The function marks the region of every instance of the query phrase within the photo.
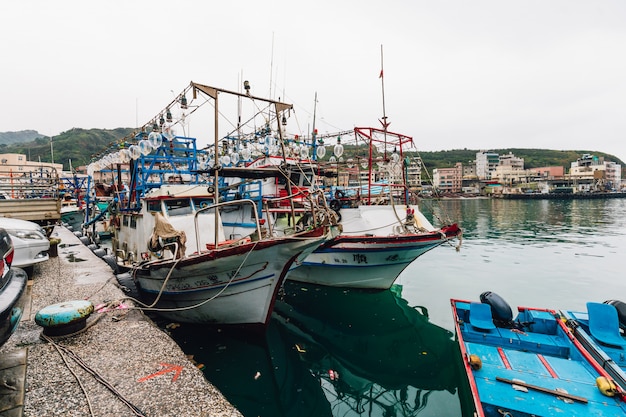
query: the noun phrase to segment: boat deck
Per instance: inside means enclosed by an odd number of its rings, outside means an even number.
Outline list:
[[[473,393],[482,406],[484,416],[500,416],[507,412],[517,416],[537,415],[548,416],[556,415],[581,416],[626,416],[626,404],[618,398],[603,395],[596,385],[596,378],[601,375],[598,365],[590,362],[570,339],[566,329],[549,311],[529,309],[520,310],[519,322],[527,324],[520,329],[496,327],[491,329],[480,329],[471,324],[469,302],[452,300],[458,314],[457,333],[463,354],[467,360],[474,355],[480,359],[480,369],[472,369],[467,363],[466,368]]]

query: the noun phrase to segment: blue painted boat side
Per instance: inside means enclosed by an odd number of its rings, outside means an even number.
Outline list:
[[[556,312],[544,309],[519,308],[513,326],[508,328],[497,327],[486,330],[472,326],[470,311],[471,301],[451,300],[458,340],[478,416],[499,417],[504,415],[521,416],[626,416],[626,405],[621,394],[611,397],[603,395],[596,385],[596,377],[610,378],[609,374],[601,368],[574,338]],[[480,358],[481,368],[472,368],[471,363]]]

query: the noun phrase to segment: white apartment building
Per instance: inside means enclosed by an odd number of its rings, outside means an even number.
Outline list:
[[[492,178],[492,174],[500,163],[500,157],[497,153],[485,151],[481,151],[476,154],[476,174],[478,178],[484,180],[488,180]]]

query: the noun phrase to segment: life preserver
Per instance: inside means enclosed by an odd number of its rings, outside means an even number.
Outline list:
[[[332,210],[336,212],[338,212],[339,211],[341,207],[341,203],[339,200],[335,199],[334,199],[330,201],[329,205]]]
[[[341,199],[345,198],[345,194],[344,191],[340,190],[336,190],[335,193],[335,198],[340,199]]]

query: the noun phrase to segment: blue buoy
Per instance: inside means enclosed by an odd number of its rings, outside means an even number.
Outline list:
[[[90,301],[84,300],[73,300],[47,306],[37,312],[35,318],[35,322],[44,328],[43,333],[49,336],[59,336],[74,333],[85,328],[87,319],[94,312],[94,306]]]

